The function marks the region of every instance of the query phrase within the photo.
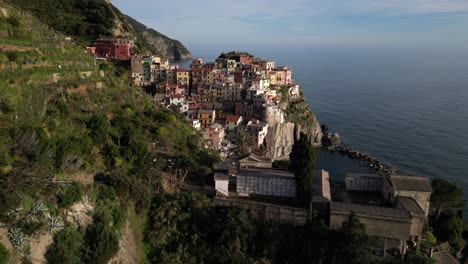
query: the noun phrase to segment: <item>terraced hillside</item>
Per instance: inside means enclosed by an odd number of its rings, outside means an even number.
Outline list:
[[[146,214],[153,195],[169,187],[164,184],[164,175],[171,175],[175,171],[190,171],[209,172],[210,164],[216,160],[216,154],[209,155],[207,150],[201,149],[201,138],[179,115],[154,102],[152,98],[136,88],[127,86],[125,71],[107,63],[96,63],[80,44],[53,30],[30,14],[0,1],[0,249],[6,248],[11,263],[18,263],[22,261],[58,263],[80,263],[84,262],[107,263],[111,258],[115,261],[139,263],[145,257],[143,242]],[[64,240],[73,241],[73,245],[66,244]]]

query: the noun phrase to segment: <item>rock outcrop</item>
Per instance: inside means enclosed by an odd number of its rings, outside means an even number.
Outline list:
[[[270,158],[273,160],[284,160],[289,158],[295,139],[299,139],[301,135],[305,135],[315,147],[320,147],[321,146],[323,135],[321,126],[317,119],[303,98],[298,99],[296,98],[294,102],[284,103],[281,104],[282,111],[284,111],[286,116],[285,121],[281,122],[273,118],[267,119],[269,125],[267,134],[265,139]]]
[[[151,28],[146,27],[146,26],[132,18],[128,16],[124,15],[129,24],[133,27],[138,34],[143,37],[157,50],[159,54],[165,58],[172,60],[185,60],[193,58],[191,54],[188,50],[180,41],[172,39],[162,34]]]

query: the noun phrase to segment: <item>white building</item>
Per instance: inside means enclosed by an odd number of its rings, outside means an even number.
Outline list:
[[[189,110],[189,106],[188,103],[183,95],[177,94],[171,94],[166,97],[167,106],[169,107],[172,105],[179,107],[180,113],[185,113]]]

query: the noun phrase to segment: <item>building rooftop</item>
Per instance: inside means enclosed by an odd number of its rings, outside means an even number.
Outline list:
[[[294,179],[294,173],[290,171],[278,170],[273,169],[255,168],[241,168],[238,174],[240,175],[257,177],[272,178],[277,178],[277,177],[290,179]]]
[[[197,112],[200,114],[209,114],[213,115],[215,114],[215,110],[209,110],[201,109]]]
[[[227,115],[226,117],[226,121],[229,122],[238,122],[241,117],[240,115]]]
[[[376,178],[377,179],[381,179],[382,177],[381,175],[377,174],[371,174],[355,173],[347,173],[346,176],[347,177],[361,178],[366,179],[372,179]]]
[[[316,176],[317,174],[316,185],[316,191],[315,196],[318,196],[324,198],[328,200],[331,200],[331,195],[329,178],[329,174],[327,171],[323,170],[318,170]]]
[[[236,186],[236,191],[241,196],[259,195],[273,197],[287,197],[292,198],[296,197],[296,182],[293,174],[287,171],[283,171],[267,169],[242,169],[237,173]]]
[[[215,124],[210,125],[210,128],[215,129],[219,128],[223,128],[221,124],[217,123],[213,123]]]
[[[217,181],[228,181],[229,179],[229,175],[228,175],[225,173],[214,173],[214,180]]]
[[[425,214],[425,212],[423,210],[414,199],[407,197],[405,197],[399,196],[398,199],[402,207],[408,211],[412,213],[417,214],[424,216]]]
[[[432,192],[432,189],[430,181],[428,177],[409,176],[391,175],[390,177],[393,187],[397,190],[417,191],[426,192]]]
[[[378,216],[396,218],[408,220],[411,219],[410,215],[405,209],[399,208],[393,208],[377,206],[364,205],[360,204],[350,203],[335,202],[330,202],[330,211],[349,213],[362,214],[374,216]]]

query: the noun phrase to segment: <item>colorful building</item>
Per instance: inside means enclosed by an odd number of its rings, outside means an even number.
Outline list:
[[[202,109],[198,111],[197,119],[200,120],[201,125],[204,129],[205,128],[209,126],[215,122],[216,113],[215,110],[204,110]]]
[[[119,39],[101,39],[96,41],[95,45],[96,51],[96,55],[100,57],[110,58],[114,59],[123,60],[130,60],[132,57],[132,50],[135,45],[133,40]]]

